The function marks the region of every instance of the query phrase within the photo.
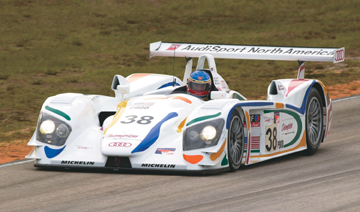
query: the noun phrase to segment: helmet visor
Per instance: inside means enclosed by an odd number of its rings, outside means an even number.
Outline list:
[[[210,89],[210,83],[198,83],[190,81],[188,81],[188,87],[192,90],[197,91],[201,91],[201,92],[205,91],[209,91]]]

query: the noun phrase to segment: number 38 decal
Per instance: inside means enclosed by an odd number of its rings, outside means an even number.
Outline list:
[[[141,124],[150,124],[152,119],[154,119],[154,117],[150,116],[143,116],[138,119],[136,115],[131,115],[124,117],[128,119],[127,121],[121,121],[120,123],[124,124],[128,124],[132,123],[136,121],[136,123]]]
[[[277,144],[277,129],[275,124],[274,126],[270,126],[266,131],[266,139],[265,143],[266,145],[265,147],[267,152],[268,152],[276,150]]]

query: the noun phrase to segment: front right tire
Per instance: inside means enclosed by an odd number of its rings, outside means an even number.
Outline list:
[[[228,154],[229,166],[231,171],[235,171],[239,169],[243,158],[244,148],[244,132],[243,121],[238,111],[235,109],[232,114],[230,121],[230,124],[228,132]]]

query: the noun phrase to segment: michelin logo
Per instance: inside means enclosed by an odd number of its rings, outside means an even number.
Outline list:
[[[96,162],[88,161],[61,161],[61,165],[66,165],[64,164],[69,165],[94,165],[95,163]]]
[[[175,168],[176,165],[174,164],[142,164],[141,167],[150,168]]]

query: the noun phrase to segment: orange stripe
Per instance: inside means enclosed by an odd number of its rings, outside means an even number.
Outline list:
[[[299,144],[293,148],[288,150],[278,152],[270,154],[264,155],[251,156],[251,158],[269,157],[272,156],[288,152],[293,151],[301,147],[305,147],[306,145],[305,131],[304,130],[303,136]]]
[[[184,97],[179,96],[175,96],[177,97],[174,97],[174,99],[178,99],[190,104],[192,103],[190,100]]]
[[[317,80],[318,83],[319,81],[319,83],[323,88],[325,96],[327,95],[327,90],[325,86],[321,81]]]
[[[184,126],[187,118],[185,118],[180,124],[178,127],[178,128],[177,132],[180,133],[182,132],[182,129]]]
[[[154,99],[170,99],[168,98],[178,99],[190,104],[192,103],[190,100],[184,97],[178,96],[171,96],[169,97],[160,97],[148,98],[145,100]]]
[[[127,79],[128,82],[130,83],[134,81],[144,77],[150,75],[150,73],[142,73],[140,74],[134,74]]]
[[[251,126],[250,120],[249,113],[246,111],[245,110],[246,115],[247,123],[248,130],[250,130],[250,124]]]
[[[276,103],[276,108],[284,108],[284,104],[282,103]]]
[[[146,98],[145,100],[158,99],[165,99],[165,97],[156,97],[152,98]]]
[[[200,162],[203,158],[203,156],[201,155],[187,155],[183,154],[184,159],[189,163],[194,164],[196,164]]]
[[[220,157],[222,153],[224,150],[226,142],[226,138],[221,148],[218,152],[211,154],[210,158],[213,162],[214,161],[219,157]]]
[[[123,114],[127,105],[127,103],[129,100],[130,99],[123,101],[118,104],[117,109],[118,110],[109,126],[105,129],[104,134],[106,134],[107,130],[113,126],[120,118]]]

